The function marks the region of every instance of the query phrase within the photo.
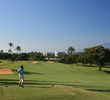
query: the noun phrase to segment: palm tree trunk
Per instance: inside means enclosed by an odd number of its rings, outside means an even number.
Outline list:
[[[71,69],[73,67],[72,60],[72,51],[71,54]]]
[[[17,52],[17,64],[18,62],[18,50]]]

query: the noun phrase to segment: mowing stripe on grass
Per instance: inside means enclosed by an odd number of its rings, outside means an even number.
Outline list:
[[[1,96],[4,96],[3,89],[1,86]]]

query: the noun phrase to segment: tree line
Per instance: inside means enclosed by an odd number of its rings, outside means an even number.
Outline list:
[[[73,47],[69,47],[67,51],[68,52],[64,54],[66,55],[61,56],[60,59],[59,61],[58,59],[58,62],[67,64],[71,64],[71,67],[73,67],[73,63],[74,64],[78,65],[76,64],[81,63],[86,66],[88,65],[86,64],[90,64],[90,66],[91,68],[93,64],[95,64],[99,65],[99,70],[101,70],[101,66],[102,68],[105,64],[109,64],[110,66],[110,52],[109,48],[105,48],[101,45],[97,46],[96,46],[89,48],[85,48],[83,53],[81,54],[76,54],[74,53],[75,49]],[[6,59],[11,61],[26,60],[36,60],[41,61],[41,60],[45,61],[46,60],[45,57],[46,59],[45,55],[44,57],[42,53],[38,52],[35,52],[31,51],[33,52],[23,53],[18,53],[22,50],[20,46],[18,46],[14,49],[17,50],[17,53],[12,53],[11,46],[12,48],[13,47],[13,43],[12,44],[11,42],[7,44],[10,46],[10,49],[8,51],[8,53],[7,53],[2,50],[0,50],[0,59],[2,59],[6,60]],[[51,56],[50,57],[56,57],[53,55]],[[49,58],[48,56],[47,58],[49,59]]]
[[[37,61],[45,60],[45,58],[42,53],[38,52],[39,53],[35,52],[22,53],[16,54],[18,53],[14,53],[10,54],[12,53],[7,53],[0,51],[0,59],[12,61],[18,61],[19,60],[20,61],[27,60],[25,61],[30,60],[39,60]]]
[[[90,65],[92,68],[92,64],[97,64],[99,66],[99,70],[101,70],[101,66],[102,68],[105,64],[109,63],[107,64],[110,64],[110,52],[109,48],[105,48],[101,45],[97,46],[96,46],[89,48],[85,48],[83,53],[81,54],[75,54],[74,51],[75,49],[72,47],[70,47],[69,46],[68,51],[72,52],[69,54],[69,53],[62,56],[60,60],[59,61],[59,62],[69,64],[71,64],[71,68],[72,66],[73,63],[78,64],[76,63],[81,63],[86,66],[87,64],[91,64]]]
[[[0,50],[0,59],[2,59],[7,60],[5,59],[12,61],[10,62],[15,61],[21,60],[19,61],[24,60],[45,60],[42,53],[38,52],[37,54],[37,52],[33,52],[32,50],[32,52],[24,53],[18,53],[22,51],[20,50],[22,50],[20,46],[15,46],[17,47],[13,50],[17,50],[17,53],[13,53],[12,51],[12,47],[14,47],[14,45],[11,41],[9,44],[8,42],[9,47],[10,47],[8,51],[9,52],[5,52],[2,50]]]

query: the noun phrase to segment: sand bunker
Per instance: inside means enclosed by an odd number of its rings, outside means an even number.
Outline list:
[[[20,62],[27,62],[25,61],[17,61]]]
[[[38,63],[36,62],[30,62],[33,63]]]
[[[46,61],[49,63],[54,63],[51,61]]]
[[[0,74],[12,74],[15,73],[11,71],[13,70],[2,68],[0,68]]]

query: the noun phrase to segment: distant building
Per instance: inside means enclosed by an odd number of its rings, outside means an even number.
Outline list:
[[[65,54],[65,52],[59,52],[55,51],[55,57],[61,56]]]
[[[43,56],[51,56],[51,53],[43,52]]]

